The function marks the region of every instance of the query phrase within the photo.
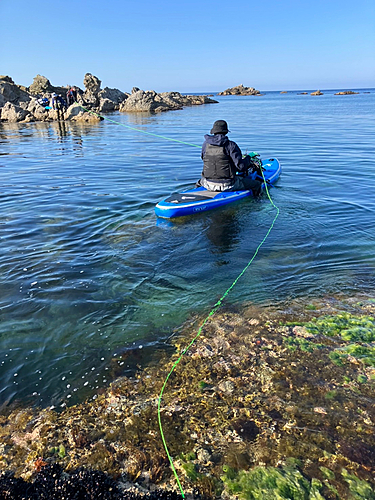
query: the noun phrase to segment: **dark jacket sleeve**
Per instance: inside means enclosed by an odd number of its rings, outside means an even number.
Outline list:
[[[248,169],[252,170],[252,164],[251,160],[249,156],[242,157],[242,153],[240,149],[236,143],[229,140],[227,153],[230,157],[234,164],[238,172],[242,172]]]

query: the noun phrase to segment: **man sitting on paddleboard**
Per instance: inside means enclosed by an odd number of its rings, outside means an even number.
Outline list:
[[[251,160],[250,156],[243,157],[240,149],[236,143],[228,139],[226,135],[229,132],[227,122],[223,120],[216,120],[210,132],[214,135],[205,135],[205,142],[203,143],[201,156],[204,164],[201,178],[196,185],[205,187],[208,191],[230,191],[251,190],[254,196],[258,196],[261,189],[261,182],[248,177],[237,176],[237,172],[243,173],[256,171],[259,167]]]

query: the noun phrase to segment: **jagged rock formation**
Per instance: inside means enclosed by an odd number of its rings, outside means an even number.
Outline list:
[[[250,87],[246,87],[242,84],[239,85],[231,88],[229,88],[221,92],[216,95],[262,95],[259,90],[254,89],[256,88]]]
[[[31,84],[29,88],[29,92],[34,95],[38,95],[43,94],[47,92],[52,92],[55,90],[54,89],[50,82],[47,78],[43,76],[38,74],[34,79],[32,84]]]
[[[218,102],[205,96],[192,96],[194,95],[184,96],[177,92],[171,92],[157,93],[153,90],[149,91],[137,90],[134,89],[134,91],[120,106],[120,111],[125,112],[151,112],[155,113],[164,111],[181,109],[185,106],[213,103]]]
[[[320,90],[318,90],[310,94],[311,95],[313,96],[324,95]]]
[[[87,72],[83,80],[85,91],[76,86],[77,92],[77,102],[60,113],[53,109],[51,104],[52,92],[60,95],[65,99],[69,87],[55,87],[45,76],[37,75],[29,88],[18,85],[8,76],[0,76],[0,122],[11,122],[52,121],[60,119],[75,121],[91,122],[100,120],[98,114],[118,110],[126,112],[146,112],[151,113],[176,109],[180,109],[184,106],[196,105],[217,102],[205,96],[184,96],[177,92],[167,92],[158,94],[154,91],[144,91],[134,86],[130,94],[117,89],[106,87],[101,90],[101,79]]]

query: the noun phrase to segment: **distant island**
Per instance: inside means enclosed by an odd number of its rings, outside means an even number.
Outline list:
[[[349,91],[343,91],[335,93],[335,95],[348,95],[359,94],[359,92],[356,92],[348,90]]]
[[[75,85],[75,102],[68,106],[66,97],[70,87],[54,87],[45,76],[37,75],[29,87],[17,85],[10,76],[0,76],[0,122],[17,122],[54,121],[62,119],[66,121],[95,122],[101,119],[98,114],[118,110],[122,112],[137,112],[157,113],[170,110],[177,110],[188,106],[216,103],[218,102],[204,95],[183,95],[178,92],[168,92],[158,93],[152,90],[145,91],[133,86],[131,93],[123,92],[118,89],[105,87],[101,89],[101,80],[90,73],[86,73],[83,81],[85,90]],[[52,100],[59,97],[61,104],[57,108]]]
[[[231,88],[229,88],[217,94],[218,95],[239,95],[243,96],[250,95],[255,95],[257,96],[262,95],[260,91],[255,89],[254,87],[246,87],[242,84],[239,85]]]

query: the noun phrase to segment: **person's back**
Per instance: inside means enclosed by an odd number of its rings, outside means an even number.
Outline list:
[[[243,156],[239,147],[234,141],[230,141],[226,134],[229,132],[227,122],[223,120],[217,120],[214,124],[211,130],[211,135],[205,135],[205,142],[203,143],[201,156],[203,161],[203,167],[202,176],[197,185],[202,186],[211,191],[240,190],[252,190],[255,196],[260,193],[262,183],[246,176],[249,169],[252,173],[256,168],[249,156]],[[244,173],[244,177],[237,176],[237,172]]]
[[[215,134],[214,136],[206,135],[205,138],[204,153],[202,150],[203,168],[202,175],[207,179],[213,181],[219,181],[230,184],[236,175],[236,168],[233,161],[228,153],[229,141],[227,136],[223,134]]]

